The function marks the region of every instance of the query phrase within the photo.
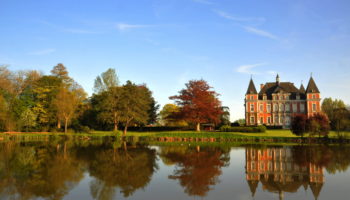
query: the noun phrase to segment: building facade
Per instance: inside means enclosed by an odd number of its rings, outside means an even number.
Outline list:
[[[285,128],[290,127],[291,119],[294,114],[305,114],[309,117],[316,113],[321,111],[320,100],[321,102],[320,92],[315,82],[311,76],[306,91],[302,83],[299,89],[295,87],[293,83],[289,82],[281,82],[278,74],[275,82],[269,82],[260,85],[260,90],[258,94],[252,78],[250,81],[245,97],[245,116],[246,124],[250,126],[256,125],[281,126]]]

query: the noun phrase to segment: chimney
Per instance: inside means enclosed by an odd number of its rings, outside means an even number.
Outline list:
[[[264,84],[260,84],[260,89],[261,91],[264,86]]]

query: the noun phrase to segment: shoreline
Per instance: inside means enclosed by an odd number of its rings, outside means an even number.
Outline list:
[[[350,144],[350,132],[344,132],[345,137],[338,139],[335,132],[331,132],[329,137],[321,137],[315,136],[311,137],[305,136],[303,138],[294,135],[289,131],[284,130],[280,131],[273,131],[268,131],[265,133],[252,133],[230,132],[203,132],[188,131],[142,132],[128,132],[126,136],[126,141],[137,141],[155,143],[226,143],[249,144],[307,144]],[[4,132],[0,133],[0,141],[15,140],[19,139],[30,140],[40,140],[49,137],[76,137],[82,140],[87,140],[104,137],[115,137],[118,141],[122,136],[121,132],[115,133],[111,131],[97,131],[90,133],[69,133],[65,134],[61,132],[57,133],[49,132]]]

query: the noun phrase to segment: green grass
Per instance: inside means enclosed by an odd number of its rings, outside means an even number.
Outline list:
[[[289,130],[268,130],[264,133],[253,133],[231,132],[209,132],[203,131],[199,132],[191,131],[174,131],[152,132],[132,132],[134,131],[127,132],[127,136],[146,137],[154,138],[161,137],[176,137],[191,138],[189,137],[196,138],[296,138],[300,137],[295,135]],[[65,134],[61,132],[57,133],[13,133],[9,134],[5,133],[0,133],[0,137],[3,136],[34,136],[32,137],[41,136],[60,136],[64,135],[71,136],[91,136],[95,137],[112,136],[121,136],[122,132],[120,131],[117,133],[110,131],[95,131],[91,133],[69,133]],[[337,138],[337,132],[331,131],[329,135],[330,138]],[[346,138],[350,138],[350,132],[344,132],[342,133]],[[307,133],[304,137],[308,137]]]

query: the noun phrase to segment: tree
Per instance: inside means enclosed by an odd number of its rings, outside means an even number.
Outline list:
[[[136,85],[130,81],[126,81],[128,82],[122,87],[120,99],[120,111],[121,115],[120,119],[124,126],[123,136],[125,136],[127,131],[128,126],[132,123],[137,124],[145,124],[148,120],[149,117],[148,112],[150,108],[150,104],[148,96],[145,95],[144,89],[140,86]]]
[[[218,124],[220,121],[220,117],[222,114],[221,103],[216,92],[212,90],[210,90],[211,88],[206,81],[202,80],[192,80],[188,82],[190,83],[186,83],[186,89],[182,89],[177,96],[171,96],[170,99],[175,100],[175,102],[180,108],[180,112],[179,112],[183,119],[196,125],[196,131],[200,131],[200,123],[214,123]]]
[[[220,126],[226,125],[230,125],[231,121],[230,123],[230,111],[229,107],[225,106],[222,106],[222,115],[220,117],[220,122],[221,120]]]
[[[152,91],[144,84],[142,85],[140,85],[140,89],[142,90],[146,99],[149,103],[149,110],[147,111],[148,115],[147,125],[155,124],[157,120],[158,115],[157,113],[159,109],[159,104],[157,104],[157,103],[152,95]]]
[[[27,108],[21,115],[20,121],[22,122],[23,127],[27,128],[26,129],[26,132],[28,132],[28,129],[32,127],[36,126],[36,115],[32,112],[30,108]]]
[[[344,131],[350,128],[350,117],[349,119],[350,114],[349,110],[348,110],[345,108],[338,108],[333,111],[333,116],[334,120],[333,123],[335,127],[336,133],[337,131],[338,138],[341,138],[341,131]]]
[[[342,120],[338,118],[338,119],[335,117],[341,117],[340,115],[336,115],[335,112],[337,110],[342,109],[346,109],[346,107],[345,103],[341,100],[336,99],[334,100],[331,98],[325,98],[322,103],[322,110],[328,117],[331,123],[331,127],[333,130],[336,129],[336,123],[340,120]]]
[[[60,79],[60,81],[61,79],[63,84],[69,85],[73,84],[73,79],[69,77],[68,72],[66,68],[62,63],[58,63],[51,71],[51,74],[56,77]]]
[[[74,115],[77,108],[83,97],[77,92],[81,92],[79,91],[70,91],[66,88],[65,87],[61,87],[54,101],[54,105],[56,106],[58,119],[60,120],[64,120],[65,129],[65,133],[67,133],[67,130],[68,124],[71,119]]]
[[[53,124],[58,121],[57,120],[56,113],[57,115],[56,107],[53,103],[53,101],[56,97],[59,90],[62,86],[62,82],[59,78],[52,76],[43,76],[34,84],[33,89],[34,100],[35,102],[33,109],[32,109],[37,118],[38,121],[41,126],[42,130],[47,128],[51,125],[49,124]]]
[[[303,136],[305,135],[303,134],[307,132],[307,116],[304,114],[297,114],[293,116],[291,122],[291,128],[290,128],[293,133],[294,134],[298,136],[304,137]]]
[[[159,114],[160,115],[160,119],[161,125],[166,126],[175,126],[173,127],[182,126],[188,126],[187,122],[182,119],[178,119],[176,116],[178,115],[176,114],[180,112],[180,108],[177,105],[173,104],[165,104]]]
[[[308,129],[311,135],[318,135],[320,138],[322,134],[324,136],[328,135],[330,129],[329,120],[326,114],[322,113],[317,113],[308,119]]]
[[[95,108],[98,114],[97,115],[98,120],[108,124],[113,124],[114,126],[114,131],[118,131],[118,126],[120,119],[121,107],[120,105],[121,87],[110,87],[108,91],[104,91],[98,94],[95,94],[92,101]]]
[[[244,126],[246,123],[244,118],[236,120],[233,122],[233,126]]]
[[[0,67],[0,92],[5,93],[3,92],[9,93],[13,93],[14,89],[14,87],[12,81],[11,82],[12,76],[11,78],[12,74],[11,71],[7,69],[7,66],[3,65],[1,66]]]
[[[5,99],[0,93],[0,130],[4,130],[6,129],[6,125],[7,113],[8,115],[7,110],[7,104]]]
[[[109,90],[111,88],[116,87],[119,85],[119,81],[115,71],[115,69],[109,68],[108,70],[104,72],[99,76],[96,77],[94,85],[94,89],[95,93],[101,93],[101,92]]]

